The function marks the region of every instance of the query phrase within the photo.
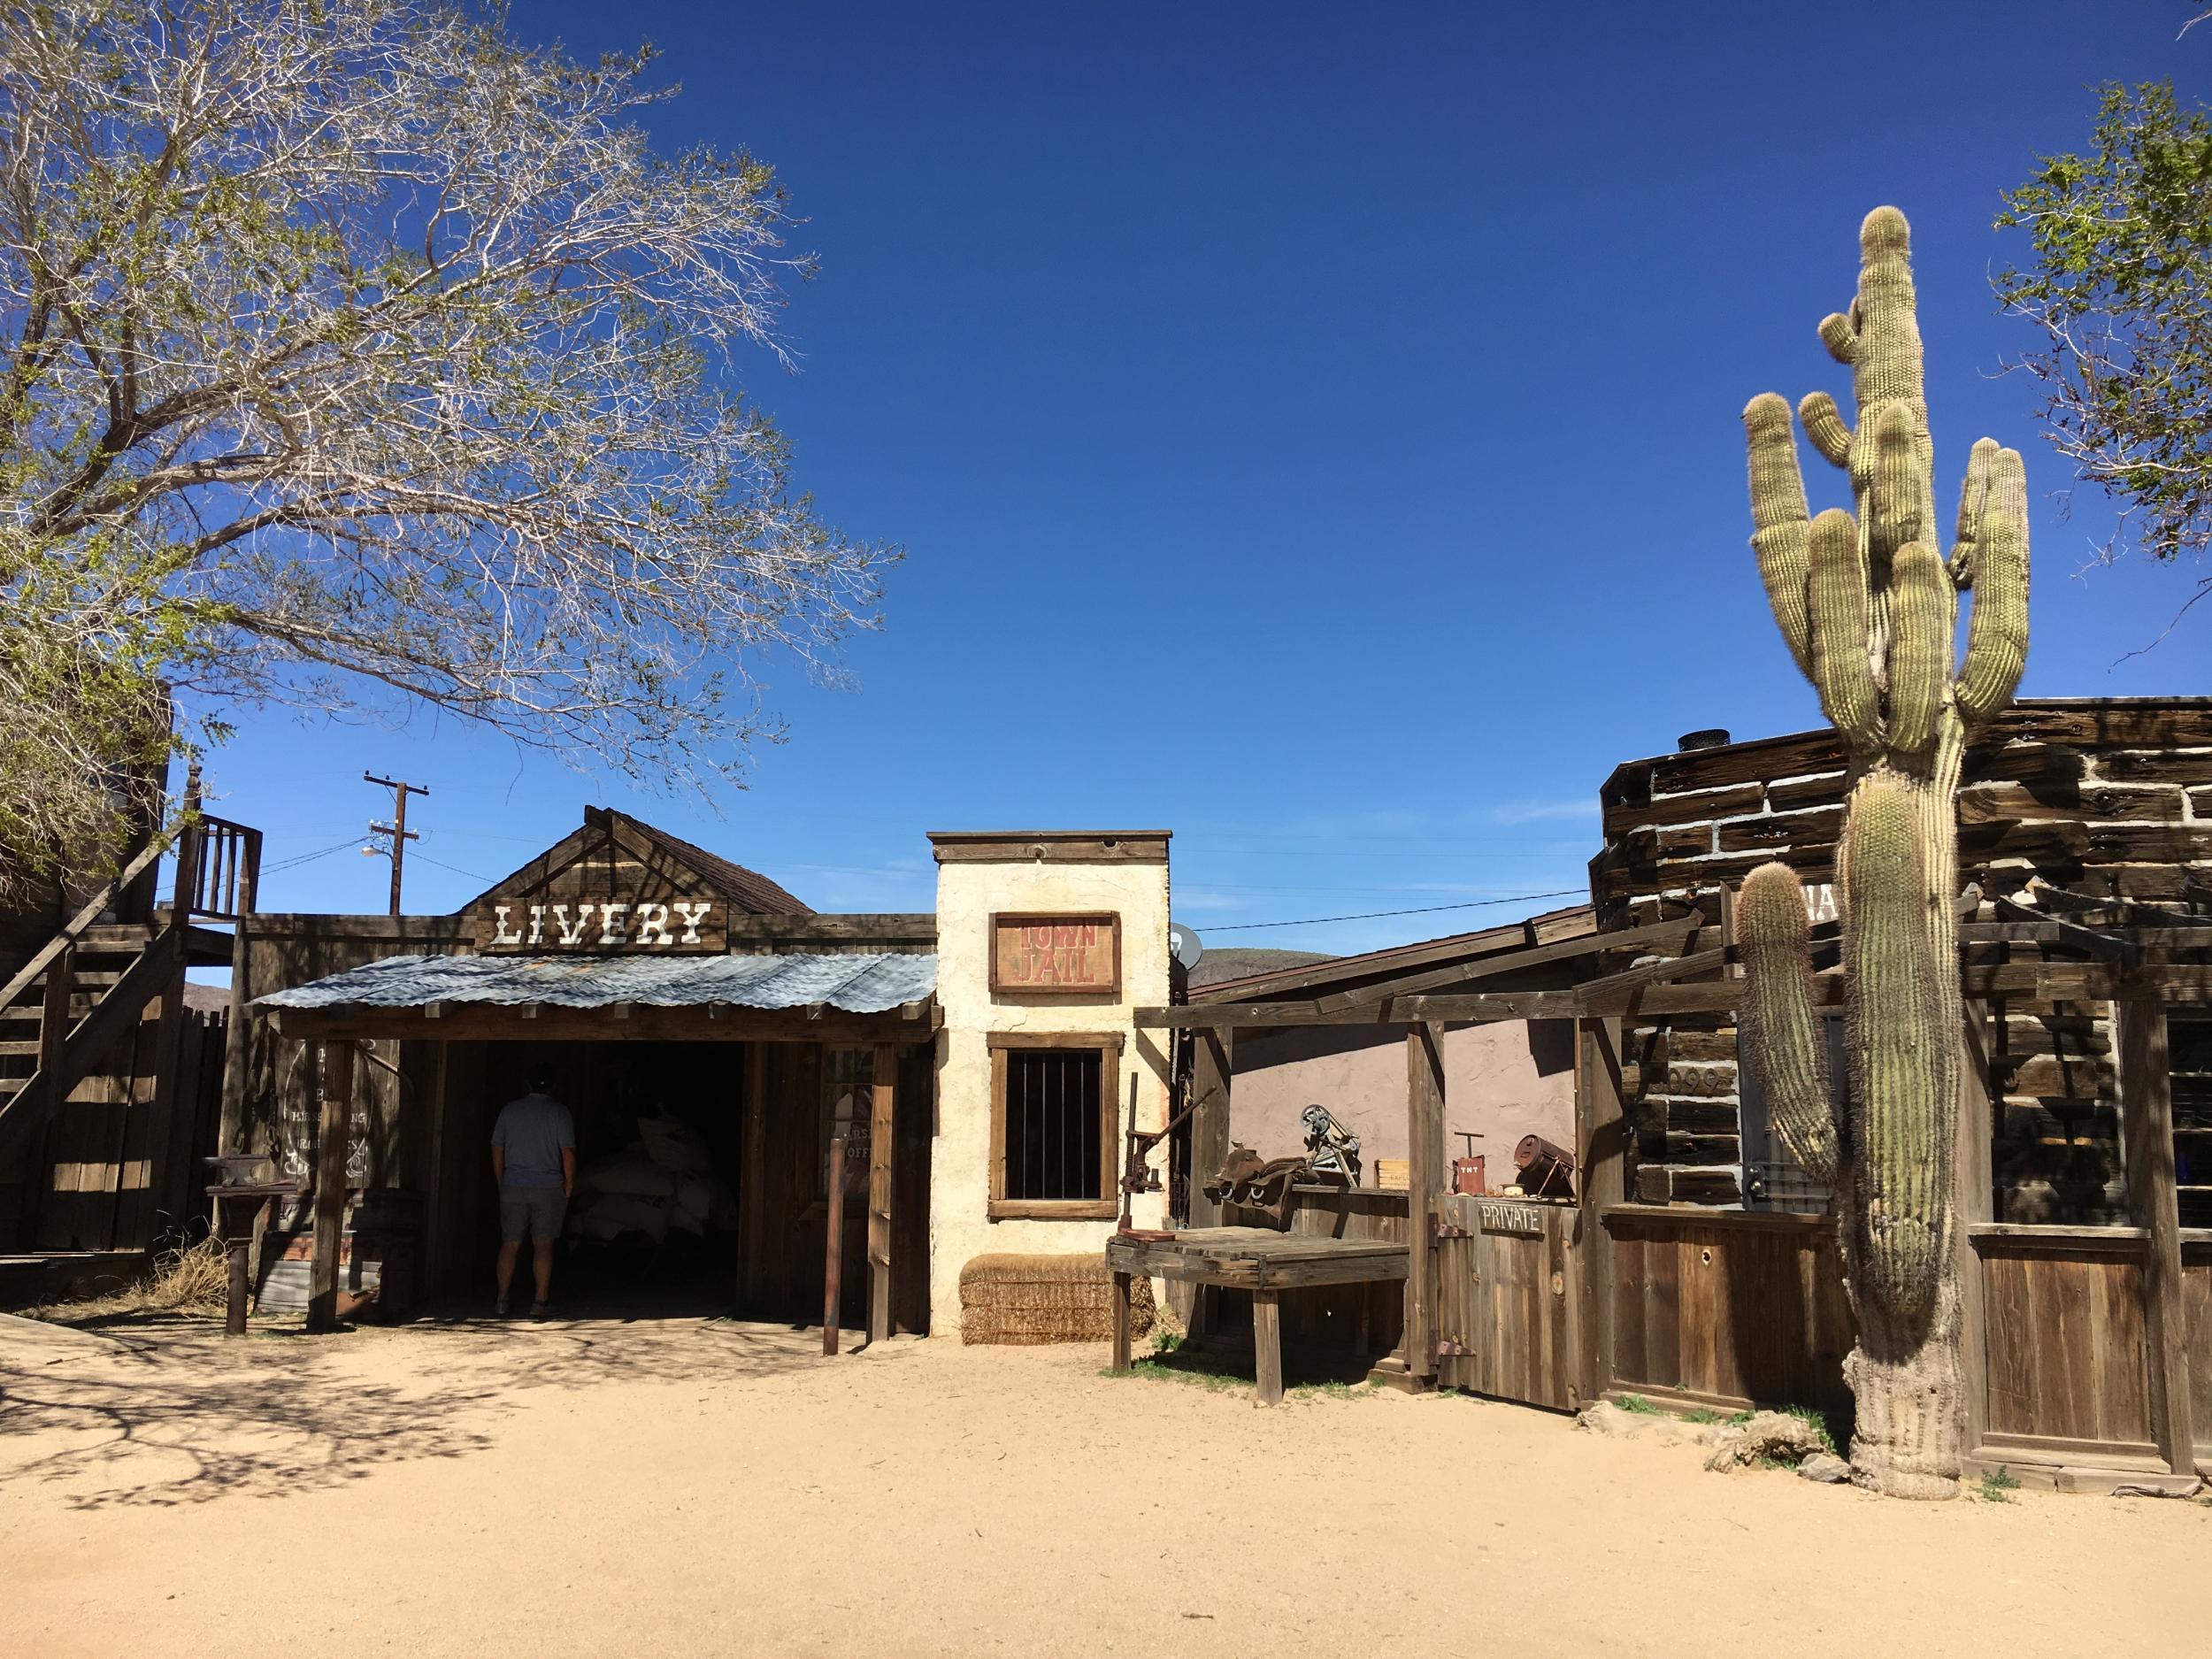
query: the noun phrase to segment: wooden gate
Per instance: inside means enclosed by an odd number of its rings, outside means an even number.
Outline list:
[[[1582,1253],[1577,1245],[1578,1210],[1568,1204],[1446,1194],[1435,1199],[1436,1376],[1440,1384],[1540,1407],[1570,1411],[1583,1404],[1581,1292]]]

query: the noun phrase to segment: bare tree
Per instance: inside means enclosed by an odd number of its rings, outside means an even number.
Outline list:
[[[763,654],[793,653],[833,675],[838,641],[872,622],[886,550],[841,538],[790,487],[786,442],[737,388],[732,354],[749,346],[780,362],[780,283],[806,266],[784,252],[787,204],[767,166],[743,154],[655,155],[639,125],[647,52],[581,66],[433,0],[65,0],[0,7],[0,574],[10,616],[0,638],[0,848],[18,873],[84,841],[115,806],[105,783],[168,744],[165,687],[184,712],[181,744],[223,736],[225,710],[267,701],[336,710],[428,706],[490,726],[519,741],[657,785],[703,788],[738,774],[751,744],[775,733],[755,674]]]

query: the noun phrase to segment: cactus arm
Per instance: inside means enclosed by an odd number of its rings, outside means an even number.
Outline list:
[[[1855,320],[1855,387],[1863,427],[1870,412],[1886,403],[1904,402],[1912,408],[1916,429],[1925,427],[1922,345],[1917,326],[1915,292],[1909,263],[1909,234],[1903,215],[1893,207],[1880,207],[1867,215],[1861,230],[1862,262],[1858,296],[1853,312]]]
[[[1915,541],[1900,549],[1893,559],[1892,636],[1889,667],[1890,747],[1909,756],[1926,749],[1934,741],[1951,668],[1955,620],[1954,598],[1935,550]]]
[[[1987,503],[1990,466],[1999,447],[1993,439],[1984,437],[1973,445],[1962,484],[1949,568],[1955,588],[1963,592],[1972,588],[1979,545],[1980,524]]]
[[[1870,621],[1866,569],[1858,551],[1855,525],[1847,512],[1833,508],[1820,514],[1811,527],[1811,573],[1807,587],[1812,649],[1812,677],[1826,714],[1855,754],[1864,754],[1879,748],[1878,699],[1867,645]]]
[[[1811,1006],[1808,912],[1802,885],[1795,871],[1777,862],[1755,869],[1742,882],[1736,915],[1747,991],[1740,1015],[1757,1073],[1765,1089],[1771,1118],[1792,1157],[1816,1181],[1832,1186],[1837,1176],[1837,1131],[1828,1075],[1825,1044]]]
[[[1988,461],[1988,488],[1977,539],[1975,591],[1966,655],[1956,693],[1960,713],[1970,723],[1985,721],[2010,702],[2024,672],[2027,643],[2029,572],[2027,505],[2024,464],[2017,450],[2000,449]]]
[[[1942,1027],[1926,904],[1919,803],[1915,787],[1895,774],[1877,771],[1855,789],[1839,865],[1846,889],[1845,969],[1854,991],[1847,1010],[1855,1097],[1855,1176],[1860,1200],[1866,1287],[1894,1317],[1924,1317],[1933,1300],[1947,1234],[1953,1153],[1937,1102],[1946,1078],[1941,1044],[1956,1041],[1956,1033]]]
[[[1815,391],[1800,401],[1798,416],[1809,440],[1825,458],[1837,467],[1848,468],[1851,434],[1836,407],[1833,398],[1824,391]]]
[[[1870,555],[1874,581],[1883,581],[1890,560],[1905,544],[1923,539],[1923,493],[1915,419],[1910,406],[1901,400],[1882,403],[1871,417],[1873,426],[1870,494],[1865,515],[1870,522]]]
[[[1840,313],[1832,313],[1823,319],[1818,326],[1819,336],[1833,360],[1844,365],[1853,365],[1856,350],[1855,331],[1849,318]]]
[[[1810,565],[1809,513],[1787,403],[1777,395],[1766,394],[1754,399],[1743,411],[1749,456],[1750,490],[1755,529],[1752,544],[1773,613],[1800,672],[1812,678],[1811,652],[1806,591]]]

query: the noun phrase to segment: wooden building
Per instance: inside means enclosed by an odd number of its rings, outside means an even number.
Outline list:
[[[206,1213],[204,1155],[212,1150],[230,1021],[227,996],[194,993],[188,969],[231,965],[236,940],[219,926],[250,906],[259,851],[258,832],[198,811],[196,778],[165,813],[156,788],[127,844],[107,860],[87,856],[85,870],[111,861],[112,877],[84,874],[35,887],[0,916],[0,1307],[108,1288],[136,1277],[155,1248],[189,1242]],[[159,884],[165,856],[174,856],[174,880],[165,895]],[[156,830],[165,818],[185,826],[174,841]]]
[[[255,915],[245,955],[254,1016],[248,1074],[224,1144],[264,1154],[309,1189],[265,1249],[268,1260],[307,1259],[311,1316],[328,1319],[338,1280],[376,1272],[382,1300],[486,1297],[497,1218],[486,1150],[494,1114],[541,1071],[575,1115],[585,1165],[657,1124],[680,1124],[736,1200],[726,1257],[693,1255],[718,1277],[693,1289],[755,1313],[819,1317],[831,1226],[839,1230],[846,1317],[881,1335],[956,1324],[960,1266],[987,1251],[1095,1255],[1118,1209],[1123,1134],[1164,1118],[1164,1062],[1135,1039],[1127,1010],[1167,994],[1167,833],[940,833],[938,910],[916,915],[821,915],[764,878],[624,813],[592,809],[580,827],[452,916]],[[833,1139],[861,1154],[840,1216],[830,1215]],[[631,1257],[640,1291],[656,1278],[656,1252]]]

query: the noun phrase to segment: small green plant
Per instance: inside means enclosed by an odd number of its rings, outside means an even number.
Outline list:
[[[1686,1414],[1684,1420],[1691,1424],[1702,1425],[1716,1425],[1724,1421],[1722,1413],[1709,1408],[1699,1408]]]
[[[1153,1333],[1151,1341],[1151,1353],[1156,1357],[1163,1357],[1176,1351],[1184,1340],[1183,1335],[1162,1326]]]
[[[1650,1415],[1661,1415],[1660,1408],[1649,1400],[1635,1394],[1623,1394],[1616,1399],[1615,1403],[1619,1409],[1632,1414]]]
[[[1993,1502],[2008,1502],[2012,1501],[2010,1494],[2020,1487],[2019,1480],[2011,1475],[2008,1467],[2001,1466],[1983,1475],[1980,1486],[1980,1494],[1984,1501]]]

